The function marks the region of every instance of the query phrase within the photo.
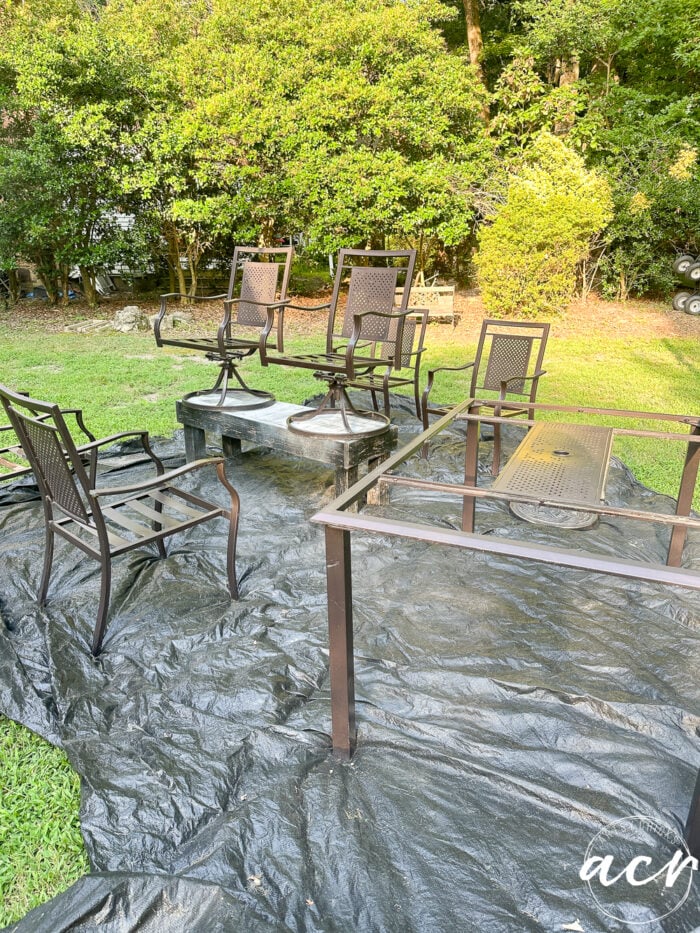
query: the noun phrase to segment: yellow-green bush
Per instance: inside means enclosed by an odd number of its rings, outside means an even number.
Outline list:
[[[510,179],[505,203],[499,208],[492,223],[482,228],[476,264],[483,301],[492,316],[514,315],[529,318],[559,314],[567,307],[575,289],[577,264],[587,256],[592,237],[606,226],[612,216],[612,200],[608,183],[595,173],[586,169],[582,159],[555,136],[544,132],[531,147],[523,165]]]

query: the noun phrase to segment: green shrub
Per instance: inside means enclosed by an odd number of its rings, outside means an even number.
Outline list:
[[[555,136],[544,132],[536,140],[518,171],[510,179],[505,202],[498,210],[492,223],[482,229],[476,264],[483,301],[490,314],[497,317],[506,315],[530,318],[559,314],[568,306],[575,288],[577,265],[588,255],[591,238],[609,222],[612,215],[612,201],[608,183],[596,174],[587,170],[582,159]]]

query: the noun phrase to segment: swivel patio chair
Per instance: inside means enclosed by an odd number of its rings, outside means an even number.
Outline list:
[[[293,250],[292,246],[280,248],[235,247],[227,294],[206,297],[188,296],[172,293],[161,296],[161,306],[154,324],[154,335],[158,346],[171,346],[198,350],[220,366],[220,373],[213,387],[188,394],[184,400],[189,404],[209,408],[255,409],[272,404],[275,398],[269,393],[249,388],[238,371],[241,361],[257,352],[260,344],[260,334],[266,325],[268,312],[276,317],[276,349],[283,353],[283,318]],[[223,300],[223,316],[217,330],[201,336],[166,334],[162,326],[168,309],[168,300],[184,297],[189,301],[208,301]],[[239,383],[239,388],[228,388],[232,377]]]
[[[16,479],[32,473],[32,468],[22,448],[11,424],[0,425],[0,443],[5,444],[0,449],[0,469],[5,470],[0,475],[0,482],[10,479]],[[74,418],[77,428],[88,442],[95,442],[95,437],[85,426],[81,409],[70,409],[62,408],[61,412],[63,416],[70,415]],[[37,412],[37,418],[46,418]],[[8,453],[13,459],[7,458]],[[23,396],[27,393],[19,393]]]
[[[235,556],[240,497],[225,476],[223,458],[199,460],[168,472],[150,448],[147,432],[123,432],[76,447],[59,406],[24,397],[0,385],[0,399],[38,482],[44,510],[46,541],[43,569],[38,597],[39,605],[45,605],[53,559],[54,537],[58,534],[101,564],[101,594],[92,643],[92,654],[99,654],[106,626],[111,588],[111,559],[123,553],[153,543],[161,557],[166,557],[164,538],[213,518],[228,518],[227,574],[231,598],[238,598],[235,568]],[[126,437],[138,437],[156,472],[153,478],[130,485],[95,488],[95,470],[86,471],[83,456],[90,452],[95,463],[98,448]],[[219,479],[230,497],[230,508],[214,505],[173,484],[178,477],[210,465],[215,465]]]
[[[445,415],[452,405],[431,405],[429,399],[437,372],[471,372],[470,385],[461,398],[489,398],[497,392],[496,400],[483,407],[493,408],[494,417],[514,417],[526,415],[530,420],[534,415],[533,409],[525,407],[521,409],[502,409],[497,401],[523,400],[523,404],[535,402],[540,378],[545,374],[542,365],[550,328],[548,323],[505,321],[486,319],[482,323],[475,359],[471,362],[458,367],[440,367],[428,372],[428,380],[422,399],[423,429],[429,428],[429,414]],[[494,476],[499,473],[501,444],[500,423],[493,423],[494,441],[492,472]]]
[[[311,411],[289,417],[289,429],[302,433],[348,437],[381,433],[389,427],[389,416],[375,411],[358,411],[348,397],[347,386],[384,390],[383,378],[372,383],[365,380],[380,368],[398,374],[407,358],[405,339],[412,334],[406,318],[413,312],[408,306],[410,288],[404,286],[400,306],[394,306],[397,283],[401,276],[404,285],[411,282],[416,258],[416,250],[380,251],[340,249],[333,291],[330,303],[301,310],[312,311],[328,310],[328,316],[325,352],[283,356],[275,353],[269,339],[274,322],[273,310],[269,310],[267,325],[262,334],[260,354],[262,365],[281,365],[312,370],[316,379],[328,382],[328,391],[319,406]],[[341,292],[347,282],[347,296],[343,313],[341,313]],[[411,371],[410,382],[416,378]]]

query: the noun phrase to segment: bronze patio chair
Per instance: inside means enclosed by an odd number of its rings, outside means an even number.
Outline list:
[[[292,246],[280,248],[235,247],[227,294],[206,297],[181,295],[177,293],[162,295],[159,313],[153,326],[157,345],[196,349],[220,365],[220,374],[212,388],[191,393],[185,397],[189,403],[209,408],[230,407],[252,409],[273,404],[274,398],[271,394],[249,388],[241,376],[238,368],[242,360],[258,352],[261,332],[266,325],[268,312],[276,318],[276,341],[272,346],[283,352],[283,317],[293,251]],[[206,301],[223,300],[223,316],[217,330],[201,336],[181,336],[164,331],[163,322],[168,310],[168,300],[183,297],[190,301]],[[235,378],[240,388],[229,389],[231,377]]]
[[[39,605],[45,604],[53,558],[54,536],[59,535],[99,562],[101,567],[101,594],[92,645],[93,655],[100,651],[106,626],[111,586],[111,559],[123,553],[153,542],[161,557],[166,557],[164,538],[213,518],[226,517],[229,522],[227,564],[229,590],[232,598],[238,598],[235,568],[235,555],[239,508],[239,496],[226,478],[223,458],[199,460],[167,472],[150,447],[147,432],[125,432],[76,447],[59,406],[24,397],[0,385],[0,399],[38,482],[44,510],[46,541],[43,570],[38,597]],[[95,469],[87,471],[83,462],[84,453],[91,452],[95,464],[97,448],[125,437],[138,437],[145,452],[154,463],[156,476],[135,484],[95,489]],[[174,485],[174,481],[185,474],[215,464],[219,479],[230,497],[230,509],[214,505]]]
[[[437,368],[428,372],[428,380],[422,399],[423,429],[429,428],[429,414],[445,415],[452,405],[430,405],[429,398],[436,374],[442,372],[472,371],[470,385],[462,398],[486,398],[498,393],[492,405],[495,417],[534,416],[532,409],[502,410],[496,400],[523,400],[523,404],[535,402],[540,378],[545,373],[542,367],[550,327],[548,323],[505,321],[486,319],[482,323],[475,359],[462,366]],[[500,466],[500,423],[493,423],[494,441],[492,473],[497,476]]]
[[[422,356],[425,350],[425,336],[429,313],[428,308],[411,310],[411,314],[403,319],[402,351],[400,358],[400,369],[394,366],[392,359],[396,351],[396,341],[395,337],[398,321],[393,323],[388,340],[378,344],[379,355],[387,359],[385,367],[371,370],[364,375],[356,375],[354,379],[347,382],[347,387],[368,390],[371,394],[374,410],[378,412],[378,392],[382,394],[384,412],[387,418],[390,417],[390,392],[405,386],[411,386],[413,393],[416,415],[421,420],[422,414],[420,387],[420,368]]]
[[[312,370],[316,378],[328,383],[328,392],[316,410],[288,418],[289,429],[305,433],[341,436],[382,433],[388,427],[389,417],[376,411],[357,411],[347,395],[347,387],[353,385],[373,389],[365,380],[377,369],[391,369],[393,375],[398,374],[407,358],[404,334],[407,319],[412,310],[408,306],[410,288],[405,285],[412,281],[416,250],[380,251],[340,249],[331,302],[312,308],[302,308],[307,311],[329,310],[325,352],[283,356],[271,344],[269,338],[274,322],[273,310],[268,311],[268,323],[262,334],[260,355],[263,365],[281,365]],[[394,307],[396,288],[400,277],[404,286],[400,307]],[[348,284],[344,311],[341,311],[341,293]],[[385,389],[381,378],[374,382],[374,391]]]
[[[7,471],[0,473],[0,482],[9,479],[15,479],[32,473],[32,468],[22,448],[11,424],[0,425],[0,440],[5,446],[0,447],[0,468]],[[85,426],[81,409],[70,409],[62,408],[61,412],[64,416],[71,415],[74,419],[79,430],[88,442],[95,442],[95,437]],[[10,460],[6,458],[7,454],[16,459]],[[37,411],[36,415],[41,419],[47,416],[41,416]],[[21,394],[26,396],[26,392]]]

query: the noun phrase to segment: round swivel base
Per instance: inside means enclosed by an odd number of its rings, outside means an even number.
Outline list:
[[[517,502],[510,502],[509,506],[512,513],[518,517],[532,524],[543,525],[575,530],[587,528],[595,524],[599,518],[597,514],[586,511],[535,505],[531,503]]]
[[[189,393],[183,397],[182,402],[188,406],[208,410],[235,411],[259,409],[267,407],[275,403],[275,397],[269,393],[255,390],[247,390],[235,388],[227,390],[223,399],[221,391],[216,389],[207,389]]]
[[[342,411],[341,409],[325,408],[324,409],[290,416],[287,420],[289,430],[299,434],[311,436],[345,440],[382,434],[389,429],[390,423],[389,419],[380,413],[369,411]]]

